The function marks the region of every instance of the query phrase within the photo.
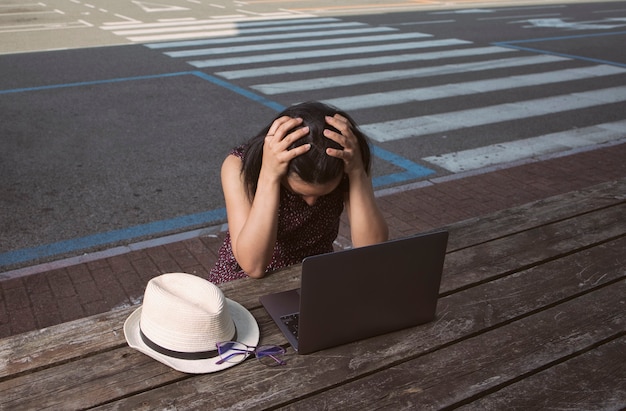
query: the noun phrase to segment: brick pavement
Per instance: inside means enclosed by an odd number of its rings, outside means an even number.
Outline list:
[[[146,283],[151,278],[165,272],[184,271],[205,277],[213,265],[223,237],[221,227],[215,227],[188,238],[179,239],[175,236],[160,243],[150,242],[151,246],[136,246],[116,252],[94,254],[84,262],[69,260],[30,268],[29,275],[19,274],[23,271],[3,273],[9,278],[0,281],[0,338],[65,322],[117,308],[140,304]],[[379,203],[389,224],[392,238],[409,235],[551,196],[626,177],[626,143],[617,145],[485,172],[445,177],[378,192]],[[347,225],[344,219],[340,231],[339,244],[346,244]]]

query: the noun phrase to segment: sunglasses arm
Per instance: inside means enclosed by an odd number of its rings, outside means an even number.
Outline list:
[[[218,365],[222,364],[227,361],[231,358],[237,355],[239,355],[239,353],[245,353],[249,355],[249,354],[254,351],[241,349],[232,348],[229,350],[235,351],[237,352],[232,353],[224,358],[222,358],[215,363]]]

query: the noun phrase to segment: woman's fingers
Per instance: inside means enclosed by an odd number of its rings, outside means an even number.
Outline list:
[[[302,124],[303,120],[300,118],[293,118],[285,116],[274,121],[271,126],[268,132],[267,136],[273,136],[280,140],[284,139],[295,128]]]
[[[352,142],[352,140],[357,141],[352,132],[352,126],[350,122],[344,117],[336,113],[334,117],[326,116],[326,123],[338,130],[340,133],[333,132],[333,131],[326,128],[324,132],[325,136],[335,141],[339,144],[345,147],[349,146]]]
[[[307,152],[310,148],[310,144],[304,144],[289,150],[289,148],[294,142],[308,134],[310,128],[306,127],[297,128],[302,124],[303,120],[299,118],[292,118],[284,116],[274,121],[270,128],[266,137],[266,142],[268,149],[270,149],[277,161],[286,163],[298,156]]]
[[[299,118],[282,117],[274,121],[267,134],[266,138],[273,150],[277,153],[285,151],[294,151],[289,149],[290,146],[299,139],[307,135],[309,131],[309,127],[304,127],[296,128],[302,125],[303,120]],[[307,151],[310,146],[306,147],[295,152],[286,157],[290,159]]]
[[[295,142],[309,133],[309,127],[304,126],[306,127],[303,127],[293,131],[285,136],[282,141],[285,150],[288,150],[291,145]]]
[[[282,151],[277,157],[286,164],[287,164],[292,160],[297,157],[305,153],[310,150],[311,144],[303,144],[299,146],[289,150]]]
[[[297,120],[287,116],[283,116],[275,120],[270,127],[269,132],[268,130],[267,136],[274,136],[278,134],[280,130],[285,130],[285,123],[295,123],[291,128],[295,127],[297,124]],[[288,127],[286,131],[290,131]],[[282,140],[282,135],[281,138]]]
[[[326,153],[330,156],[335,157],[341,159],[345,161],[349,161],[350,153],[349,153],[345,150],[335,149],[330,147],[326,149]]]
[[[345,171],[349,173],[351,171],[361,167],[360,149],[358,141],[352,130],[352,126],[349,120],[338,114],[332,117],[326,116],[326,123],[337,129],[340,133],[335,132],[329,129],[324,129],[324,135],[328,138],[336,142],[341,145],[344,149],[327,148],[326,152],[330,156],[338,158],[343,160],[345,164]]]

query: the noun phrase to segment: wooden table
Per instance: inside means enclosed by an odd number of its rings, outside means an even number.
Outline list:
[[[563,195],[452,225],[436,320],[431,323],[304,356],[288,351],[288,366],[270,368],[252,360],[216,374],[188,375],[177,372],[126,346],[121,326],[133,308],[108,313],[0,340],[0,409],[160,409],[372,409],[437,409],[446,408],[477,409],[618,409],[626,407],[626,181],[622,180]],[[260,324],[262,343],[287,344],[258,301],[258,296],[269,291],[285,290],[299,286],[299,267],[288,268],[263,280],[244,280],[224,285],[224,294],[249,308]]]

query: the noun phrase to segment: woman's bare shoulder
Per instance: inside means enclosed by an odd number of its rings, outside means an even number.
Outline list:
[[[232,154],[230,154],[224,159],[221,170],[223,176],[226,172],[228,175],[241,174],[242,160],[238,157]]]

